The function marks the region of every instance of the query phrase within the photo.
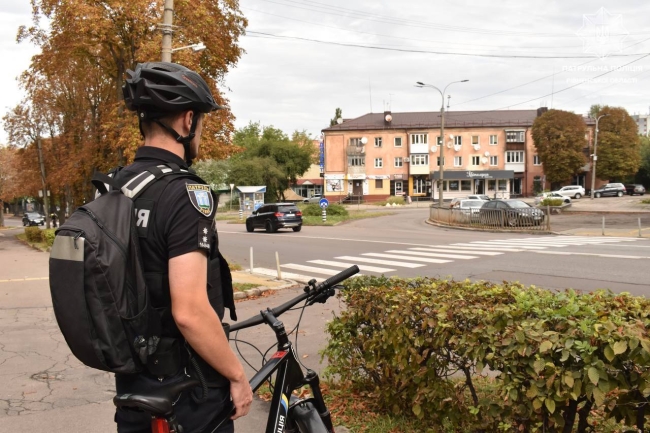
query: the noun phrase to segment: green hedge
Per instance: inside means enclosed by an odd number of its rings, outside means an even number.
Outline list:
[[[23,230],[25,230],[25,234],[28,241],[33,242],[41,242],[43,241],[42,234],[40,228],[36,227],[27,227]]]
[[[334,216],[349,216],[348,210],[344,206],[336,204],[330,204],[327,209],[327,215]],[[322,210],[318,204],[310,204],[305,206],[302,211],[304,216],[322,216]]]
[[[50,247],[53,245],[55,237],[55,229],[51,228],[53,229],[48,229],[42,230],[41,236],[42,238],[43,243],[44,242]]]
[[[605,418],[625,419],[627,425],[634,425],[639,414],[641,419],[650,394],[650,340],[647,329],[650,324],[650,301],[627,294],[615,294],[605,291],[583,294],[574,291],[554,292],[518,284],[420,279],[412,280],[360,277],[347,283],[343,295],[348,307],[327,326],[330,340],[324,353],[329,359],[328,374],[345,382],[372,398],[384,409],[397,414],[431,420],[435,425],[452,424],[459,431],[575,431],[587,431],[592,409],[599,408]],[[485,376],[493,377],[489,393],[476,385],[486,381]]]
[[[564,200],[560,198],[546,198],[541,201],[540,205],[543,206],[561,206],[564,204]]]

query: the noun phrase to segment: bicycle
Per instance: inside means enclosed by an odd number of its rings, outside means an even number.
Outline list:
[[[273,392],[270,411],[265,433],[334,433],[331,417],[320,390],[318,374],[309,369],[304,373],[292,344],[282,322],[276,318],[301,302],[305,301],[303,309],[315,303],[324,303],[335,294],[338,284],[358,273],[360,269],[355,265],[320,283],[311,280],[300,295],[273,309],[268,308],[257,315],[229,327],[230,333],[265,323],[271,327],[276,334],[277,350],[253,377],[249,381],[254,393],[277,372]],[[200,381],[191,377],[181,382],[170,384],[147,393],[115,395],[113,401],[117,408],[143,410],[152,416],[152,433],[183,433],[182,427],[175,418],[173,404],[182,392],[201,386]],[[233,408],[225,408],[203,431],[207,433],[213,432],[232,415]],[[308,385],[313,397],[307,398],[298,398],[292,392]]]

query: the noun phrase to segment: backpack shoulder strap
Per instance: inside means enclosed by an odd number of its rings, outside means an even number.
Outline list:
[[[203,182],[201,178],[189,171],[181,168],[178,165],[171,163],[151,167],[139,174],[126,180],[120,187],[123,194],[133,200],[137,199],[148,187],[156,181],[164,177],[176,177],[176,176],[192,178],[197,180]]]

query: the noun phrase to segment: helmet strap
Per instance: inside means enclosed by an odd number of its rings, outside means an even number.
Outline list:
[[[178,133],[171,127],[163,123],[158,119],[154,119],[152,120],[173,136],[176,141],[183,145],[185,157],[185,161],[189,168],[192,164],[191,151],[190,144],[193,138],[194,138],[199,116],[193,116],[189,134],[187,136],[183,136]]]

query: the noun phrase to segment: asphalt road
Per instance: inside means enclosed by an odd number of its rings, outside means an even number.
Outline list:
[[[606,288],[616,291],[626,291],[640,295],[650,295],[649,279],[650,273],[645,266],[650,258],[650,239],[599,237],[578,237],[468,231],[436,227],[426,224],[427,209],[415,209],[401,210],[389,216],[355,221],[333,227],[304,227],[299,233],[283,230],[270,234],[260,231],[247,234],[244,225],[220,222],[218,226],[221,249],[228,259],[239,264],[246,270],[250,267],[250,248],[253,247],[253,263],[256,271],[276,274],[275,252],[279,254],[282,272],[324,278],[348,265],[355,264],[368,266],[379,270],[361,271],[368,275],[429,276],[480,279],[493,281],[514,280],[551,289],[572,288],[582,290]],[[415,266],[404,267],[405,262]]]

